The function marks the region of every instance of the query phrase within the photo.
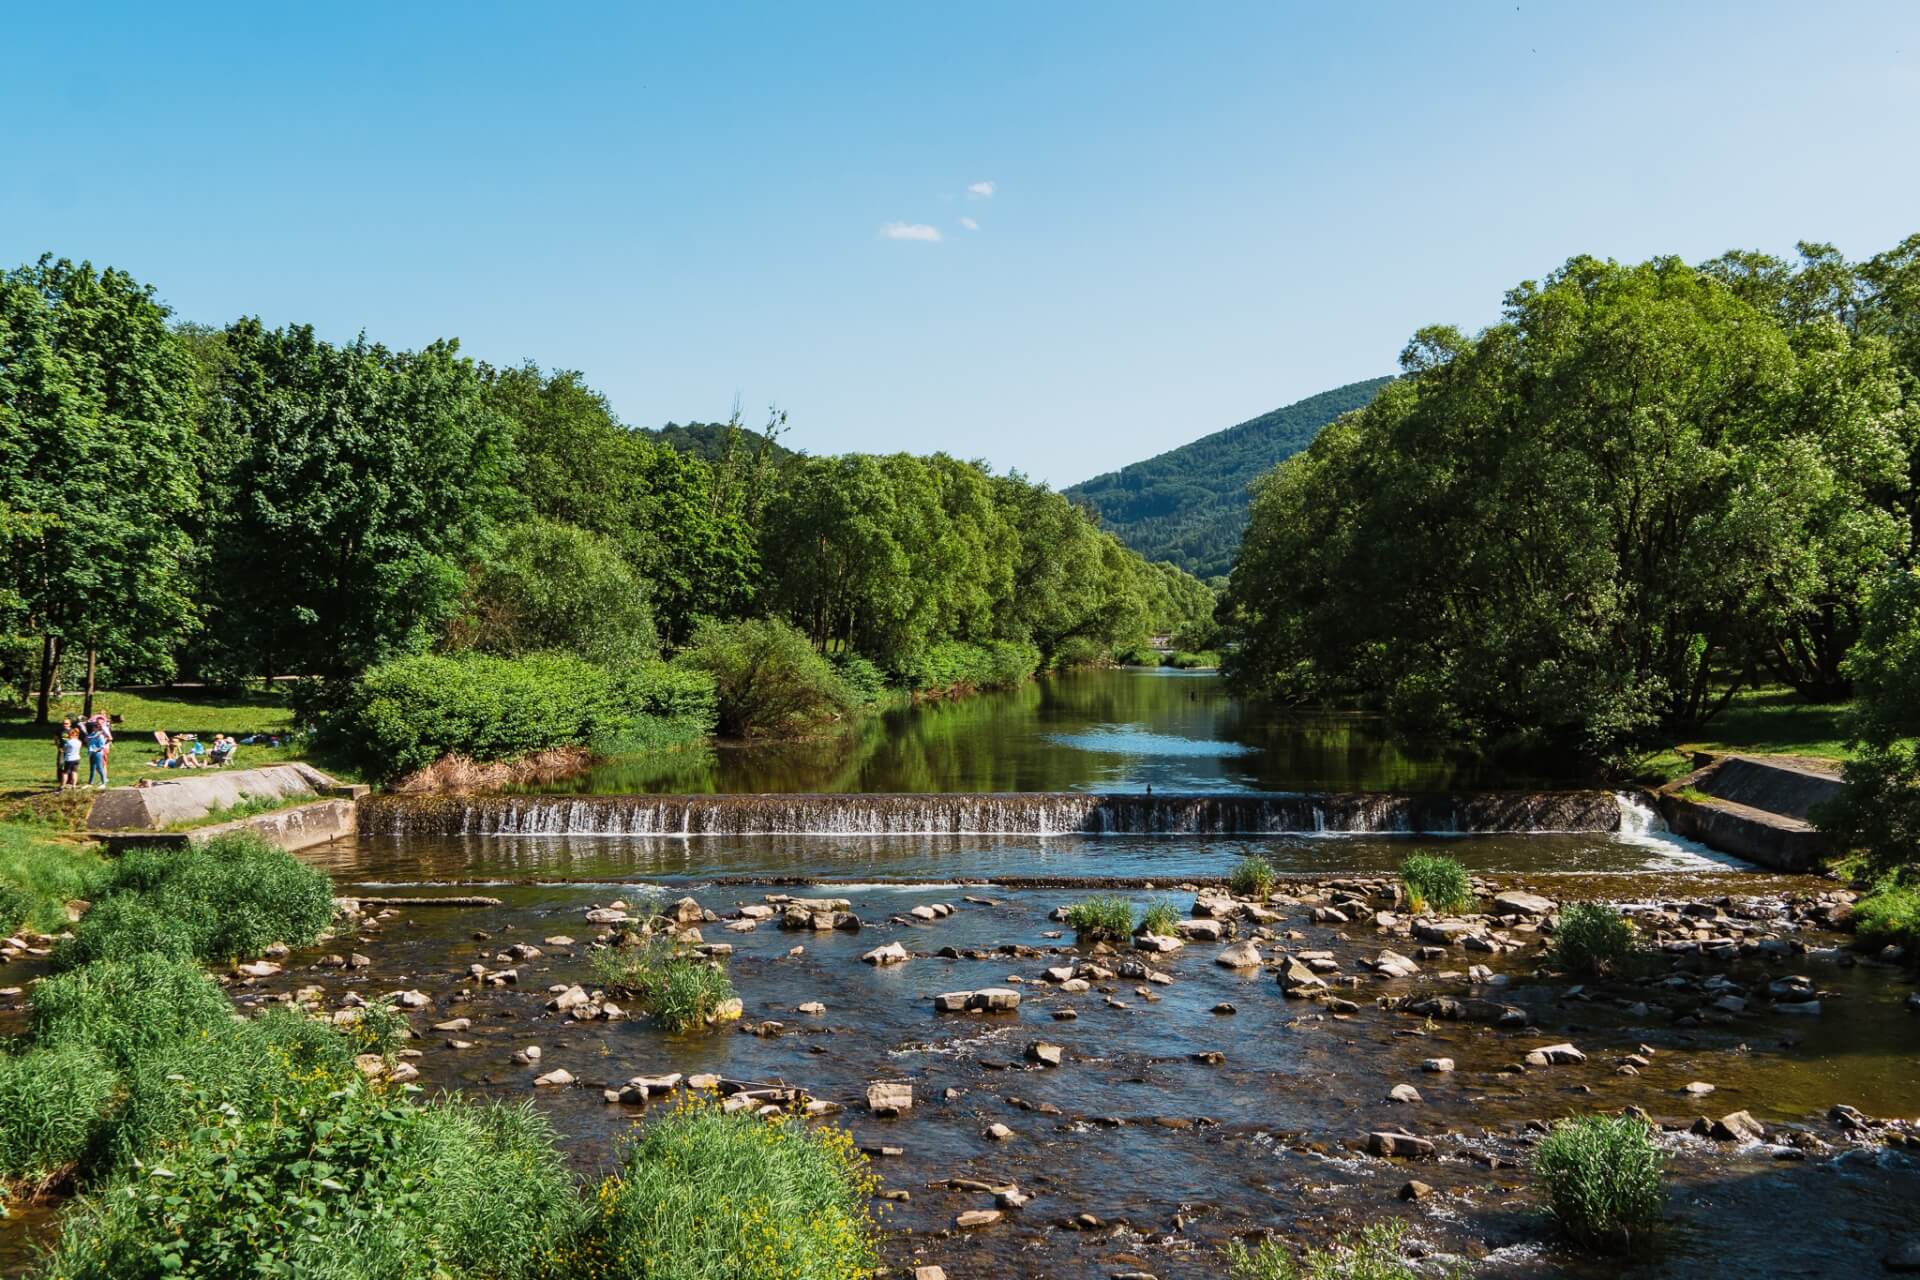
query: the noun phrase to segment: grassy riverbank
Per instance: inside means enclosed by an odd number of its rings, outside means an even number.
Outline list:
[[[1685,740],[1674,742],[1670,748],[1647,755],[1638,762],[1637,778],[1658,785],[1692,771],[1691,756],[1697,752],[1803,756],[1842,762],[1847,756],[1844,722],[1849,708],[1845,703],[1811,704],[1789,690],[1778,686],[1757,688],[1736,694],[1727,708]]]

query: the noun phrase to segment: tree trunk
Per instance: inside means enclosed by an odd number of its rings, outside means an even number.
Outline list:
[[[49,707],[55,670],[58,661],[59,645],[57,638],[50,633],[43,637],[35,724],[44,726],[49,723]]]
[[[96,686],[97,662],[97,645],[90,639],[87,652],[86,678],[83,702],[83,718],[92,718]]]

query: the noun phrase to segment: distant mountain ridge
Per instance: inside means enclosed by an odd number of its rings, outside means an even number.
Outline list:
[[[1093,478],[1062,490],[1070,499],[1094,509],[1106,529],[1151,561],[1168,560],[1202,579],[1228,573],[1246,525],[1250,503],[1249,486],[1264,471],[1307,447],[1321,428],[1343,414],[1365,406],[1393,377],[1387,376],[1344,385],[1275,410],[1154,457]]]

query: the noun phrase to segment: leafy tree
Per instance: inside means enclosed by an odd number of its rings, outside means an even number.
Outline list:
[[[1855,751],[1845,768],[1846,786],[1839,800],[1820,816],[1821,825],[1844,848],[1865,852],[1871,871],[1880,872],[1920,866],[1920,625],[1920,572],[1896,569],[1880,577],[1871,594],[1862,636],[1847,662],[1859,696],[1849,723]]]
[[[237,673],[345,675],[392,656],[423,651],[438,639],[456,610],[469,565],[485,547],[504,501],[509,430],[482,394],[480,374],[452,342],[437,342],[418,352],[395,352],[361,338],[348,345],[327,344],[305,325],[270,331],[247,319],[225,331],[228,358],[211,410],[226,419],[212,434],[232,434],[236,459],[225,479],[227,502],[214,521],[215,644],[226,669]]]
[[[53,677],[64,647],[86,652],[90,699],[96,656],[121,673],[168,674],[173,648],[196,620],[190,589],[195,543],[188,529],[198,504],[191,365],[166,328],[167,309],[154,300],[152,289],[123,272],[48,257],[0,276],[0,550],[8,586],[0,595],[11,631],[40,638],[37,720],[45,723]]]
[[[499,555],[474,571],[461,615],[453,627],[454,646],[510,657],[544,651],[568,653],[605,666],[625,666],[657,656],[658,644],[644,586],[610,540],[578,527],[535,518],[507,529]]]
[[[676,665],[711,676],[717,699],[720,732],[736,738],[802,730],[841,716],[858,704],[856,694],[837,669],[815,649],[806,636],[792,625],[777,619],[758,619],[730,623],[706,622],[697,629],[689,645],[676,659]]]

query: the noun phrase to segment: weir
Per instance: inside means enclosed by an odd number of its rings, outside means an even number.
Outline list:
[[[1327,833],[1442,835],[1543,832],[1616,832],[1652,816],[1639,802],[1607,790],[1441,794],[1311,793],[1024,793],[918,794],[914,793],[643,795],[383,795],[361,801],[357,824],[363,834],[511,836],[996,835],[1121,835],[1244,836]]]

